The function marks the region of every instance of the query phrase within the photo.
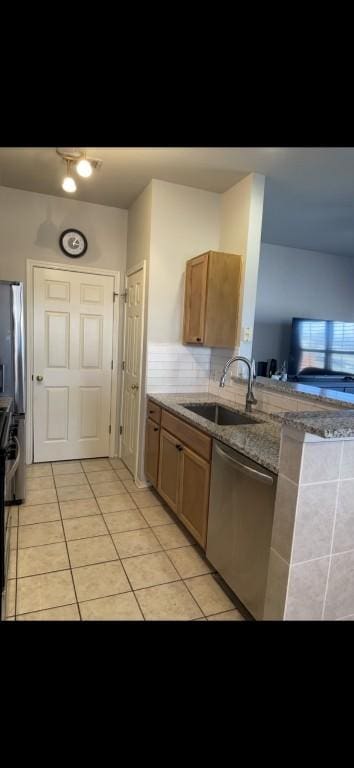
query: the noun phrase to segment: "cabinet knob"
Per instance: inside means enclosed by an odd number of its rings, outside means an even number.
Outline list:
[[[196,340],[197,342],[201,342],[201,337],[197,337]]]
[[[158,427],[154,427],[154,430],[155,432],[159,430],[159,428]]]

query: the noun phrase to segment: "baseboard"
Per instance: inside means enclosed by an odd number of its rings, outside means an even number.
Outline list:
[[[145,488],[147,489],[151,487],[151,483],[147,481],[142,481],[137,478],[136,477],[135,482],[136,486],[140,489],[144,489]]]
[[[138,489],[147,489],[151,487],[152,487],[152,485],[149,481],[143,480],[145,481],[138,479],[140,478],[135,478],[134,481]],[[118,458],[123,462],[124,466],[126,466],[124,462],[120,456],[118,455],[117,455],[113,458]]]

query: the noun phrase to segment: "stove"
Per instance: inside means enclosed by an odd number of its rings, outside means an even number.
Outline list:
[[[12,398],[7,398],[8,402],[0,404],[0,560],[1,594],[0,614],[2,621],[5,617],[6,609],[6,595],[7,579],[10,545],[10,518],[13,500],[13,479],[17,466],[17,446],[14,437],[14,417],[12,411]]]

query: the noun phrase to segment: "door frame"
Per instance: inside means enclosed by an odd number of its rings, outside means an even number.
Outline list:
[[[137,420],[137,447],[134,471],[134,480],[137,480],[140,446],[140,431],[142,407],[145,397],[145,393],[142,389],[142,385],[145,380],[143,372],[144,345],[146,293],[147,284],[146,277],[146,260],[144,260],[126,270],[125,277],[125,291],[127,291],[128,285],[128,278],[141,269],[143,270],[142,289],[142,319],[141,336],[140,359],[140,366],[139,389],[140,395]],[[121,392],[120,426],[124,428],[123,422],[124,404],[124,396],[125,370],[122,371]],[[125,335],[126,329],[127,301],[124,305],[123,334],[123,356],[122,360],[125,361],[126,345]],[[119,436],[119,457],[122,457],[122,433]]]
[[[112,353],[113,367],[111,374],[110,420],[111,430],[109,442],[109,457],[113,458],[115,454],[116,436],[116,424],[118,377],[118,346],[119,324],[119,302],[114,300],[120,291],[120,272],[101,268],[82,266],[76,263],[67,265],[54,262],[27,259],[26,272],[27,277],[26,286],[27,318],[26,344],[27,350],[27,361],[26,365],[27,377],[26,433],[26,464],[32,464],[34,455],[34,447],[33,440],[34,436],[33,423],[33,364],[34,352],[33,339],[34,287],[34,269],[38,268],[85,273],[114,277],[113,317],[112,338]]]

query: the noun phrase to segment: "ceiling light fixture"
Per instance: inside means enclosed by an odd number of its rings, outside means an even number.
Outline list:
[[[77,187],[75,181],[72,176],[70,171],[70,167],[71,161],[68,159],[66,160],[67,164],[67,174],[65,178],[63,179],[62,186],[63,190],[69,193],[73,193],[76,191]]]
[[[103,160],[86,156],[86,149],[85,151],[74,148],[57,148],[56,151],[59,156],[67,163],[67,175],[63,181],[62,186],[65,192],[73,193],[77,189],[75,181],[70,173],[70,169],[73,165],[81,178],[88,178],[92,175],[93,169],[101,169]]]
[[[86,156],[86,152],[84,152],[84,155],[82,159],[80,159],[76,166],[77,173],[81,176],[85,178],[87,178],[91,176],[92,172],[92,166],[89,160],[87,160]]]

